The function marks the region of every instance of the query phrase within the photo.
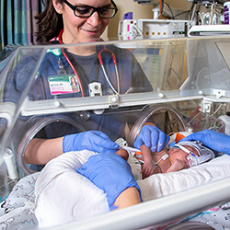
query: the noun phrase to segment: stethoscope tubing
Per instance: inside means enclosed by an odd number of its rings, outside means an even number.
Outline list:
[[[120,94],[120,79],[118,70],[117,65],[116,57],[114,53],[110,50],[108,50],[104,45],[104,48],[98,52],[98,56],[99,64],[100,64],[103,71],[105,77],[112,90],[113,90],[115,94]],[[117,86],[118,90],[116,91],[108,77],[108,76],[105,70],[104,65],[102,58],[102,54],[103,52],[107,52],[110,53],[114,64],[117,80]]]
[[[104,45],[103,49],[98,52],[98,60],[104,74],[106,80],[109,85],[115,94],[120,94],[120,79],[118,70],[117,65],[116,57],[114,53],[110,50],[108,50]],[[107,52],[111,54],[113,63],[114,63],[115,70],[117,81],[117,86],[118,90],[115,90],[115,89],[110,81],[108,76],[104,67],[104,64],[102,59],[102,55],[100,55],[104,52]],[[72,69],[74,73],[77,78],[82,96],[83,97],[85,96],[84,93],[83,87],[79,76],[77,72],[67,55],[64,51],[64,48],[61,48],[61,51]],[[59,34],[58,37],[58,41],[59,39],[60,44],[64,44],[61,37],[64,29],[62,29]]]

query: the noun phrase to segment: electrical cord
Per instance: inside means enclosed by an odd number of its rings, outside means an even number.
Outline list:
[[[174,19],[173,11],[172,10],[168,3],[165,3],[164,0],[160,0],[160,15],[165,18],[170,18],[166,16],[165,16],[163,12],[164,12],[164,4],[167,5],[167,6],[170,11],[171,15],[170,19]]]
[[[184,14],[189,13],[192,11],[190,10],[186,10],[188,11],[184,11],[174,16],[175,19],[177,17]]]
[[[163,3],[166,4],[170,11],[172,16],[171,15],[171,19],[174,19],[175,17],[173,14],[173,12],[171,8],[168,3]]]

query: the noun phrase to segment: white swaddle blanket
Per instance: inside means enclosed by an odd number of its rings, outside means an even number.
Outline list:
[[[71,221],[93,216],[104,213],[109,211],[106,195],[86,178],[78,174],[75,170],[80,167],[83,163],[87,161],[88,157],[95,153],[85,150],[86,151],[74,152],[69,152],[58,157],[49,162],[40,174],[36,183],[35,188],[36,201],[35,212],[40,227],[46,227],[66,223]],[[151,200],[159,197],[168,195],[195,187],[206,184],[210,182],[222,179],[230,175],[230,158],[227,154],[214,159],[210,162],[189,169],[185,169],[181,171],[164,174],[155,174],[143,180],[139,180],[138,183],[141,189],[142,197],[143,201]],[[136,171],[136,166],[131,165],[133,172]]]

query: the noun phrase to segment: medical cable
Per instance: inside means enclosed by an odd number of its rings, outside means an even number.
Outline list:
[[[68,63],[72,69],[78,81],[82,96],[83,98],[84,96],[84,92],[82,84],[79,76],[76,70],[68,57],[64,51],[64,48],[61,48],[61,50]],[[58,40],[60,43],[61,44],[65,44],[62,42],[62,38],[61,37],[64,29],[62,29],[59,34],[58,36]]]
[[[153,165],[158,165],[162,160],[166,160],[168,157],[171,163],[173,163],[172,159],[171,159],[167,153],[165,154],[156,162],[152,160]],[[144,163],[144,161],[139,159],[137,160],[141,162]],[[136,152],[137,155],[141,155],[139,153],[141,152]]]
[[[162,170],[160,166],[153,161],[151,162],[153,162],[154,170],[157,168],[161,171],[159,172],[162,173]],[[137,164],[144,164],[144,161],[139,159],[138,160],[138,161],[134,163]],[[155,173],[154,172],[154,174],[155,174]]]
[[[165,154],[156,162],[153,163],[156,164],[156,165],[160,163],[162,160],[165,160],[170,157],[169,156],[168,154]]]

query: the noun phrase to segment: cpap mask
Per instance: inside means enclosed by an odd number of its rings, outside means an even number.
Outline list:
[[[215,158],[215,152],[204,145],[202,142],[198,141],[183,141],[179,143],[171,147],[171,148],[175,148],[180,149],[188,153],[187,159],[189,167],[197,166],[198,165],[208,161],[214,158]],[[200,156],[197,156],[192,152],[185,147],[184,145],[190,146],[195,148],[197,151],[199,155]]]

